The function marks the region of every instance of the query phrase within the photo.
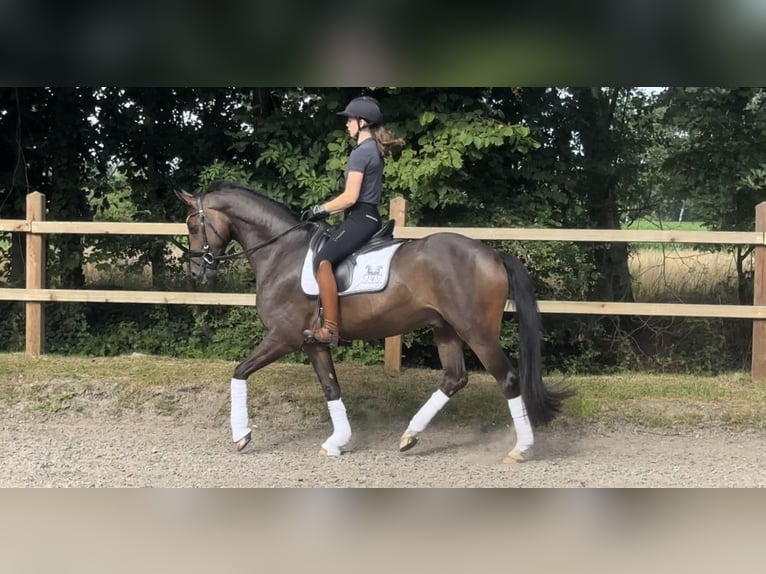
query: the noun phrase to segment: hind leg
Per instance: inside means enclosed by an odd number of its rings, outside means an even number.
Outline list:
[[[321,344],[304,345],[304,350],[308,355],[326,399],[328,408],[333,426],[333,433],[321,446],[320,453],[329,456],[341,456],[344,447],[350,439],[352,434],[345,407],[341,399],[340,388],[329,348]]]
[[[497,339],[479,343],[474,343],[471,347],[487,370],[496,380],[502,392],[508,403],[516,435],[516,444],[503,460],[504,463],[523,462],[531,458],[534,441],[534,435],[520,391],[518,379],[509,359]]]
[[[434,329],[435,340],[444,372],[444,378],[441,386],[429,399],[413,417],[401,438],[399,447],[402,452],[410,449],[417,443],[419,436],[426,428],[435,415],[440,411],[450,398],[467,384],[468,379],[463,352],[464,343],[451,326],[446,323]]]

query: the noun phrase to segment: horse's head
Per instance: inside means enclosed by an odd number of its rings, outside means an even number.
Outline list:
[[[186,222],[189,233],[189,249],[187,254],[190,258],[189,269],[192,278],[202,284],[214,279],[217,273],[218,263],[230,239],[228,218],[220,212],[207,206],[203,207],[203,196],[195,196],[184,191],[175,191],[176,195],[188,206]]]

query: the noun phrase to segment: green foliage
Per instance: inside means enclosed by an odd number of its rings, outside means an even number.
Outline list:
[[[695,218],[704,222],[710,230],[751,230],[754,224],[754,206],[761,201],[766,187],[766,140],[763,136],[766,131],[766,91],[762,88],[673,88],[664,96],[667,107],[663,118],[676,130],[664,168],[674,173],[681,183],[678,194],[688,201]]]
[[[762,201],[766,187],[766,138],[766,91],[762,88],[711,88],[675,88],[668,90],[663,99],[664,109],[663,119],[674,131],[663,166],[664,172],[673,174],[671,180],[675,185],[671,192],[688,204],[694,218],[703,222],[706,228],[713,230],[752,230],[755,222],[755,206]],[[739,291],[745,293],[750,290],[751,277],[741,270],[738,275]],[[743,259],[747,248],[736,247],[737,258]]]
[[[384,346],[382,341],[374,341],[368,342],[358,341],[354,341],[349,344],[344,344],[334,350],[333,355],[334,360],[338,361],[347,362],[346,361],[362,365],[378,365],[382,364],[384,356]]]
[[[254,307],[202,307],[194,310],[193,317],[194,322],[183,349],[186,354],[192,356],[233,360],[242,360],[252,352],[264,335],[264,328]]]
[[[124,173],[114,168],[105,178],[101,179],[98,173],[91,174],[95,185],[86,190],[86,197],[93,214],[93,221],[129,221],[135,218],[139,208],[131,199],[131,190],[130,185]]]
[[[752,329],[751,322],[727,319],[683,318],[666,318],[658,317],[647,321],[645,331],[632,337],[633,349],[636,354],[635,367],[660,372],[707,374],[716,374],[738,370],[749,371]]]
[[[0,301],[0,330],[4,335],[0,340],[0,351],[11,352],[20,351],[24,349],[25,341],[25,315],[24,304],[19,302],[8,302]]]
[[[230,165],[222,161],[218,161],[210,165],[203,167],[200,172],[198,179],[198,188],[201,190],[206,188],[213,183],[220,180],[234,181],[247,186],[251,185],[252,171],[241,166]]]
[[[373,93],[381,102],[390,129],[408,143],[399,156],[386,160],[384,201],[396,195],[404,195],[409,201],[408,215],[415,222],[424,206],[431,209],[464,204],[471,181],[481,163],[494,154],[523,154],[539,146],[530,133],[530,127],[503,122],[500,110],[488,103],[483,92],[467,94],[445,90],[405,89],[381,89]],[[272,92],[273,105],[265,116],[262,109],[250,110],[256,115],[243,115],[241,119],[246,128],[232,134],[234,148],[254,159],[225,171],[217,168],[217,175],[234,175],[238,180],[248,182],[295,209],[325,200],[342,189],[344,168],[352,143],[335,113],[345,101],[358,94],[348,90],[285,90]]]
[[[420,367],[436,368],[440,368],[440,365],[437,351],[434,345],[433,333],[431,329],[419,329],[402,336],[402,346],[405,351],[404,356],[404,362],[408,365]]]
[[[47,352],[55,353],[80,352],[89,345],[92,338],[88,321],[86,305],[77,303],[65,305],[47,305],[45,309],[46,335],[45,347]]]
[[[155,354],[173,356],[178,355],[178,346],[189,331],[183,316],[189,311],[173,306],[100,304],[96,306],[90,306],[87,310],[87,316],[89,336],[80,343],[77,353],[92,356],[111,356],[134,353]]]
[[[2,217],[21,217],[26,186],[47,193],[49,219],[123,221],[183,221],[185,212],[171,191],[202,189],[214,180],[231,179],[258,189],[296,210],[330,198],[342,188],[343,172],[352,144],[337,113],[351,98],[366,92],[381,100],[388,128],[408,142],[400,155],[386,159],[383,212],[394,195],[408,200],[408,223],[415,225],[508,227],[623,227],[648,216],[658,220],[677,214],[681,205],[709,229],[751,229],[754,203],[761,200],[766,181],[764,89],[758,88],[673,89],[655,98],[631,88],[106,88],[28,88],[0,90],[0,144],[5,158],[17,158],[20,144],[26,161],[25,185],[21,185],[12,161],[0,162],[0,208]],[[249,354],[263,335],[263,328],[253,308],[47,304],[48,350],[90,354],[153,353],[238,360]],[[544,316],[545,368],[571,372],[588,372],[634,366],[714,370],[741,363],[741,355],[721,340],[715,323],[693,324],[700,337],[693,341],[680,331],[676,345],[658,347],[654,364],[639,335],[653,332],[652,324],[640,324],[637,330],[603,318]],[[167,238],[112,236],[50,236],[48,252],[48,284],[52,287],[188,289],[182,262]],[[539,298],[569,300],[589,299],[595,286],[609,282],[627,258],[627,251],[605,257],[596,245],[559,242],[498,242],[494,246],[518,255],[531,272]],[[406,364],[439,365],[430,330],[405,335]],[[0,325],[8,335],[1,345],[11,350],[23,347],[23,304],[0,304]],[[216,290],[253,292],[255,279],[246,263],[227,265]],[[382,342],[366,345],[357,343],[335,350],[338,359],[372,364],[381,360]],[[20,261],[6,234],[0,237],[3,276],[24,281]],[[505,321],[501,338],[512,356],[517,352],[518,336],[514,320]],[[666,328],[671,334],[690,325],[676,322]],[[748,293],[749,276],[742,276],[740,292]],[[24,128],[17,143],[17,111]],[[287,359],[306,362],[301,354]]]
[[[416,122],[405,122],[404,136],[410,144],[396,161],[388,162],[385,172],[387,187],[392,195],[401,194],[408,200],[408,217],[415,224],[419,221],[422,211],[448,208],[452,206],[463,206],[469,201],[474,176],[485,178],[494,174],[478,173],[477,166],[492,164],[490,157],[494,154],[522,154],[541,145],[530,136],[530,127],[504,123],[493,117],[489,110],[479,108],[468,111],[451,109],[453,104],[471,105],[464,99],[448,98],[443,102],[437,102],[432,110],[423,112]]]

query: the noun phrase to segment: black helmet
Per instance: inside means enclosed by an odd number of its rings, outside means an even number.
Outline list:
[[[348,117],[364,119],[371,125],[378,125],[383,123],[383,117],[379,102],[374,98],[367,96],[353,98],[342,112],[338,112],[337,115]]]

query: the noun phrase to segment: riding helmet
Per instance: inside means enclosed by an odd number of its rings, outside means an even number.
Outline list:
[[[365,119],[369,125],[379,125],[383,123],[383,117],[379,102],[376,99],[369,96],[363,96],[352,99],[343,111],[337,113],[337,115],[354,118]]]

